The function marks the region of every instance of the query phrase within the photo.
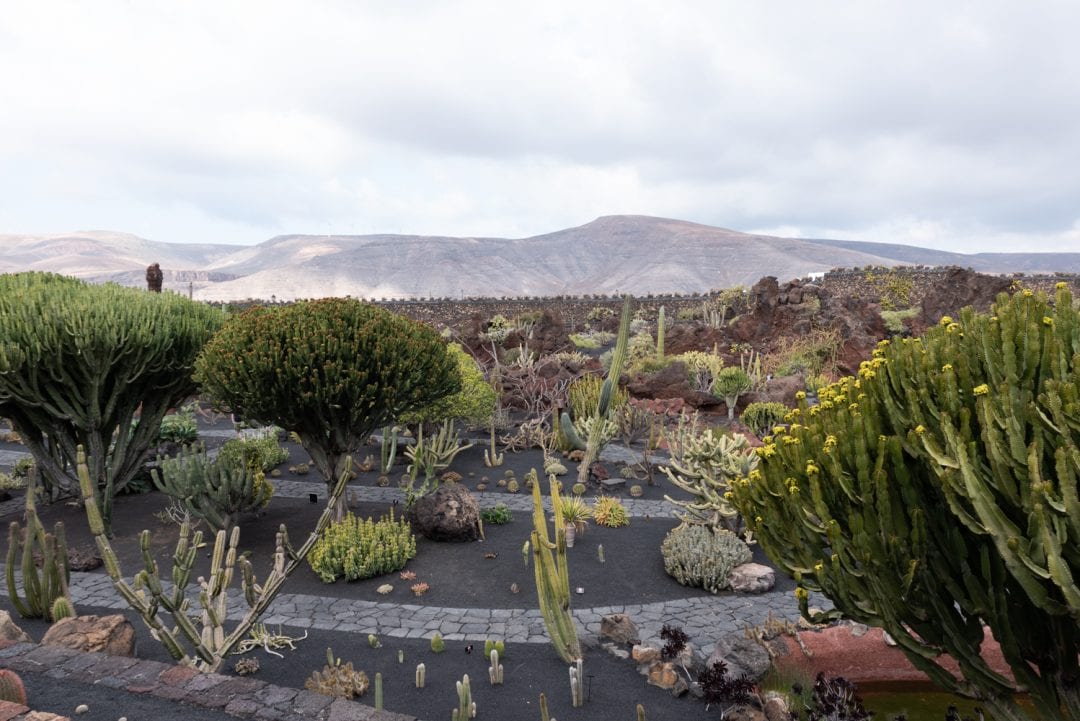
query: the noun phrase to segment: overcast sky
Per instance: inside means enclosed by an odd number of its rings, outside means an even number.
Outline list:
[[[582,224],[604,214],[641,214],[671,217],[746,231],[904,243],[962,251],[1080,249],[1080,2],[913,1],[719,0],[650,2],[581,0],[237,2],[3,0],[0,21],[0,233],[46,233],[106,228],[167,242],[255,243],[285,233],[393,233],[522,237]]]

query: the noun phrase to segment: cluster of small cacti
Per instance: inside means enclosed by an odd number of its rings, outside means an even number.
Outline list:
[[[68,615],[74,615],[68,592],[69,577],[68,552],[63,522],[56,522],[53,534],[46,531],[37,514],[35,498],[37,473],[31,473],[25,497],[24,517],[27,525],[24,530],[17,521],[12,521],[9,527],[8,548],[6,559],[6,583],[9,597],[19,615],[26,618],[44,618],[48,620],[59,620],[52,614],[55,609]],[[24,597],[19,595],[15,577],[16,568],[21,568],[22,574]],[[35,561],[35,556],[41,556],[40,570]],[[61,605],[54,609],[58,601]],[[21,566],[19,559],[21,549]]]
[[[244,676],[254,674],[260,670],[260,664],[258,659],[254,656],[239,658],[234,665],[234,671],[237,675]]]
[[[27,706],[27,697],[24,685],[20,677],[13,671],[6,669],[0,669],[0,701],[6,701]]]
[[[381,648],[382,644],[377,635],[375,634],[368,634],[367,639],[369,646],[374,649]]]
[[[265,472],[258,457],[260,445],[267,440],[276,445],[274,438],[228,441],[240,444],[237,451],[227,456],[222,453],[212,460],[201,445],[196,445],[182,449],[177,457],[160,459],[160,469],[153,469],[152,476],[158,488],[181,504],[195,518],[204,520],[213,531],[228,530],[234,525],[239,515],[260,510],[268,504],[273,494],[273,487],[265,478]]]
[[[684,586],[699,587],[715,594],[728,588],[728,578],[733,568],[752,560],[752,553],[746,543],[735,534],[725,529],[714,529],[701,525],[680,525],[667,534],[661,546],[661,552],[666,572]]]
[[[469,676],[465,674],[461,681],[456,682],[456,689],[458,697],[458,707],[452,711],[452,721],[465,721],[468,719],[476,717],[477,710],[476,703],[472,700]]]
[[[408,523],[403,520],[395,520],[392,508],[390,514],[376,522],[371,518],[361,520],[349,512],[342,521],[329,524],[309,555],[308,561],[311,567],[324,582],[331,583],[342,576],[347,580],[364,579],[400,570],[416,555],[416,541]]]
[[[350,699],[362,696],[367,692],[370,682],[365,672],[355,670],[351,662],[342,663],[340,658],[335,658],[331,649],[327,649],[327,665],[320,671],[314,671],[305,682],[305,688],[314,692],[338,698]]]
[[[611,496],[602,496],[597,498],[593,505],[592,512],[593,519],[598,525],[613,528],[629,525],[629,516],[625,508],[619,499]]]
[[[499,652],[496,648],[492,648],[488,653],[488,657],[490,662],[489,671],[489,680],[492,685],[502,685],[504,678],[504,668],[502,663],[500,663],[500,656]]]
[[[555,460],[553,460],[545,465],[544,470],[545,474],[560,476],[565,475],[568,471],[565,465]]]
[[[572,705],[575,709],[584,705],[585,691],[585,677],[583,671],[583,660],[579,658],[569,667],[569,671]]]

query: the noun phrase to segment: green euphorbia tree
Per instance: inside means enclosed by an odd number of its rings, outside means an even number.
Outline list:
[[[158,294],[112,284],[94,285],[60,275],[31,272],[0,276],[0,416],[8,417],[25,442],[53,495],[78,492],[76,449],[80,444],[87,449],[89,470],[106,525],[110,521],[113,495],[124,488],[141,468],[167,411],[197,390],[191,376],[195,357],[222,322],[221,312],[173,293]]]
[[[923,338],[882,343],[855,378],[846,378],[821,392],[819,406],[793,410],[790,431],[766,439],[759,468],[732,485],[732,500],[771,559],[796,578],[804,613],[808,591],[822,591],[845,616],[889,631],[910,660],[944,688],[982,700],[999,720],[1029,718],[1011,699],[1018,685],[1028,690],[1044,719],[1080,720],[1080,500],[1080,316],[1065,285],[1059,284],[1055,304],[1029,291],[999,298],[991,315],[964,310],[958,322],[946,317]],[[1017,684],[995,672],[981,657],[988,627],[999,644]],[[957,661],[963,678],[956,677],[938,661],[943,652]]]
[[[447,352],[446,342],[429,326],[354,299],[330,298],[273,307],[255,307],[229,320],[196,361],[196,377],[204,390],[246,419],[281,426],[296,433],[330,488],[343,471],[349,454],[361,448],[373,431],[418,408],[422,408],[460,390],[461,382],[453,356]],[[339,516],[345,508],[339,498]]]

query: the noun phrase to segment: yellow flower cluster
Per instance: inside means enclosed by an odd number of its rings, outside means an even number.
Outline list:
[[[975,396],[979,396],[988,394],[990,390],[988,384],[982,384],[973,388],[973,393]]]
[[[924,434],[926,430],[924,426],[920,424],[914,429],[914,432],[919,435],[920,435]]]
[[[1044,326],[1052,327],[1054,323],[1053,317],[1045,316],[1041,319]]]
[[[815,465],[813,461],[808,461],[805,469],[806,475],[811,476],[818,474],[820,471],[819,466]]]
[[[941,370],[944,374],[953,370],[953,366],[950,364],[946,364],[942,366]]]

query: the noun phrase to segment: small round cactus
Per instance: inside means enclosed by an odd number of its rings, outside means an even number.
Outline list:
[[[630,496],[637,498],[642,496],[644,492],[641,485],[636,484],[629,487],[629,492]]]
[[[587,490],[585,484],[579,482],[574,484],[571,489],[573,494],[577,496],[581,496],[585,494],[586,490]]]
[[[517,493],[520,491],[520,487],[518,481],[514,479],[507,480],[506,489],[509,493]]]

